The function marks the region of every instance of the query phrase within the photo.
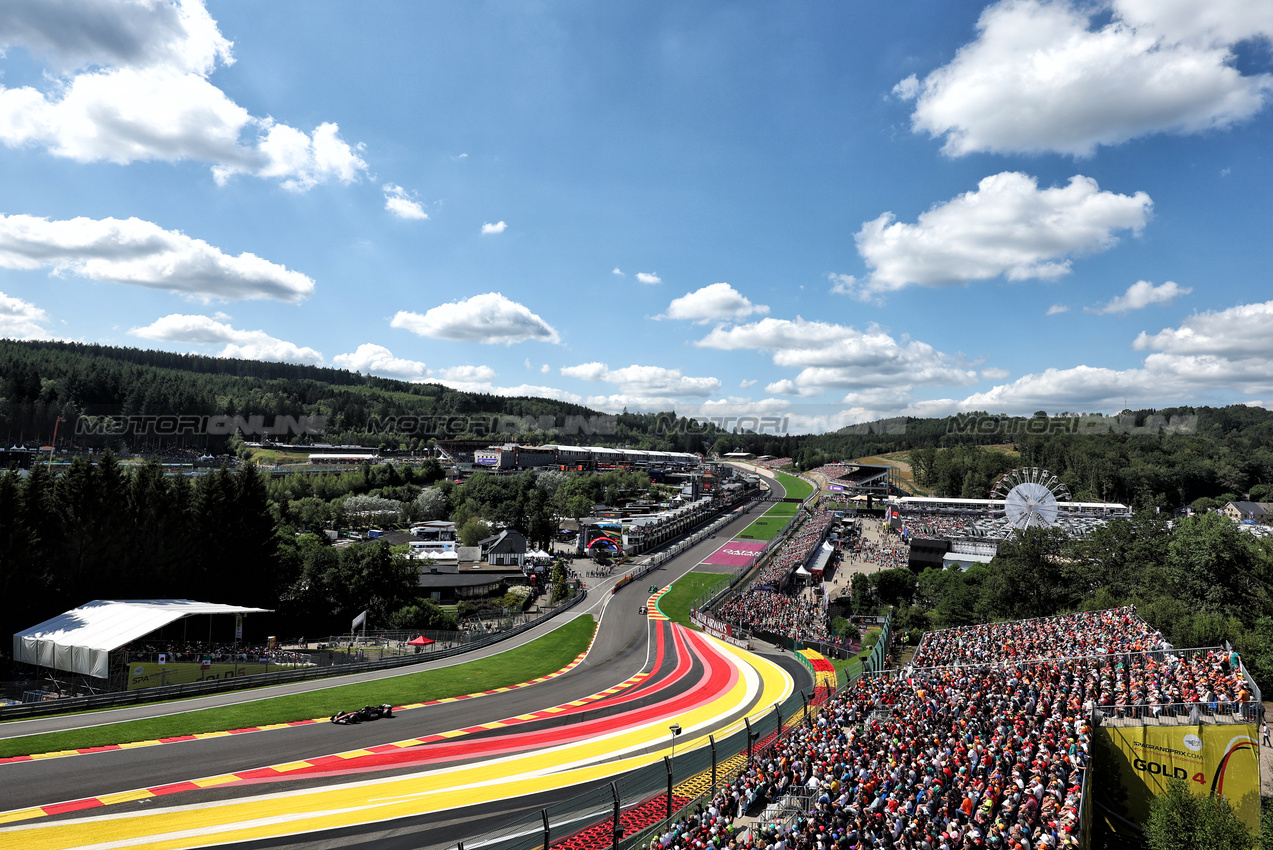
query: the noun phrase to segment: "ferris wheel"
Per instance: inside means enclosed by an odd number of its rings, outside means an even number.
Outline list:
[[[1067,486],[1058,478],[1047,470],[1036,467],[1020,467],[1000,476],[992,487],[991,498],[1005,500],[1005,515],[1009,523],[1018,530],[1030,528],[1051,528],[1056,522],[1059,512],[1058,501],[1070,501],[1071,495]]]

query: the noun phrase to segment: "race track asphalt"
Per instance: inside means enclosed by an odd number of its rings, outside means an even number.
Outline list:
[[[704,540],[643,578],[611,594],[616,577],[590,581],[589,598],[577,608],[510,641],[441,662],[450,665],[498,653],[531,640],[576,616],[596,616],[600,625],[587,658],[572,670],[547,682],[474,699],[400,712],[393,718],[354,726],[336,726],[326,723],[162,745],[0,765],[0,787],[5,788],[5,811],[182,782],[197,777],[236,773],[429,735],[526,714],[592,696],[642,673],[650,674],[651,682],[667,672],[652,669],[652,637],[661,626],[638,611],[648,598],[647,585],[667,586],[692,569],[753,519],[755,511],[739,516],[712,539]],[[561,788],[455,811],[242,843],[246,847],[412,847],[451,846],[519,810],[532,810],[570,796],[574,789]],[[164,714],[346,684],[349,676],[163,705],[137,706],[111,712],[43,719],[0,725],[0,738]],[[804,688],[810,679],[788,655],[772,657]],[[210,799],[260,792],[252,786],[198,792]],[[629,711],[644,704],[637,698],[624,708],[597,707],[594,718]],[[419,672],[419,667],[358,676],[360,681]],[[325,786],[331,778],[316,777],[288,787]],[[544,727],[583,720],[577,715],[568,721],[547,718],[540,721]],[[664,698],[692,685],[692,677],[663,694]],[[46,820],[81,818],[89,812],[69,812]],[[181,805],[190,805],[190,798],[181,793]],[[99,810],[105,816],[115,806]]]

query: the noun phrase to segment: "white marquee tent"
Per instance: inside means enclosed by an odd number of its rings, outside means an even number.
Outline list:
[[[192,615],[267,613],[269,609],[172,599],[168,600],[95,600],[14,635],[14,659],[18,662],[105,679],[109,674],[109,653],[173,622]]]

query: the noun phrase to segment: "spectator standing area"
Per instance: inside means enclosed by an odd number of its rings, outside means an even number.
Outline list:
[[[235,662],[265,664],[273,647],[253,651],[250,659],[241,646],[244,615],[268,612],[264,609],[175,599],[161,600],[96,600],[13,635],[14,660],[31,666],[65,683],[70,690],[81,689],[91,693],[239,675]],[[167,626],[194,616],[207,617],[208,641],[189,659],[185,649],[191,642],[183,638],[170,648],[166,643],[147,649],[142,660],[130,655],[127,649]],[[219,631],[221,645],[214,654],[212,634],[214,617],[226,621]],[[233,647],[229,658],[217,658],[225,647]],[[213,660],[220,666],[212,670]]]
[[[1185,699],[1254,688],[1235,653],[1214,649],[1174,651],[1129,608],[971,627],[927,634],[915,658],[930,665],[859,678],[827,703],[812,723],[793,730],[746,762],[740,773],[699,810],[670,823],[649,843],[649,850],[694,850],[720,847],[798,850],[964,850],[987,847],[1038,850],[1085,846],[1097,817],[1126,833],[1138,818],[1136,809],[1182,769],[1196,793],[1222,792],[1252,827],[1258,824],[1258,776],[1254,719],[1261,713],[1256,693],[1224,703],[1182,702],[1153,714],[1153,688]],[[1089,773],[1095,758],[1128,793],[1123,812],[1113,800],[1093,800]]]

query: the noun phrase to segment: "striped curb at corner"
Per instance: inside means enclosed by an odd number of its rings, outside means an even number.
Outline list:
[[[330,721],[328,717],[220,731],[169,737],[142,741],[0,758],[0,765],[12,763],[89,754],[192,741],[316,724]],[[586,650],[568,665],[553,673],[525,682],[499,688],[452,697],[404,705],[395,707],[395,711],[420,708],[472,699],[519,689],[542,683],[564,675],[582,663],[587,654]]]

